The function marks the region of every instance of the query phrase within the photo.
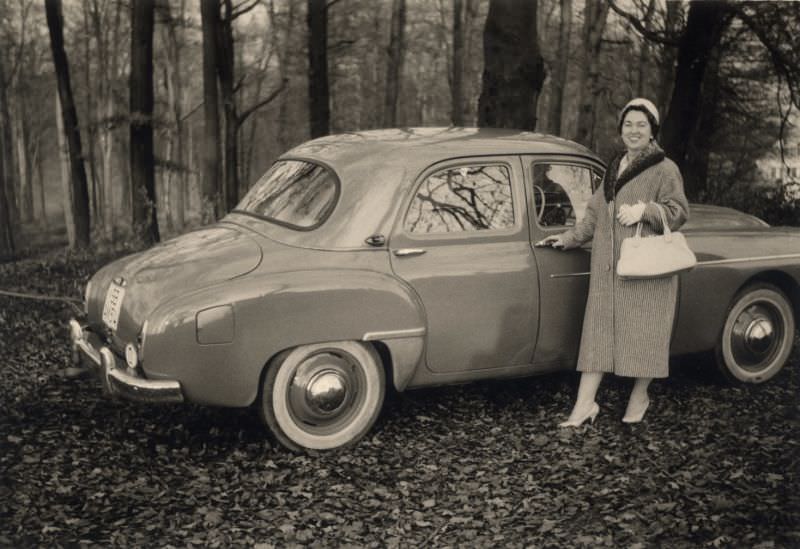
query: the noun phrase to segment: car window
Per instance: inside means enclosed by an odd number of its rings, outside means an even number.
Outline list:
[[[588,201],[592,194],[593,182],[597,175],[589,167],[559,163],[550,163],[544,162],[533,164],[533,192],[536,218],[539,225],[544,227],[561,226],[573,226],[583,218]]]
[[[509,168],[504,165],[472,165],[447,168],[428,176],[419,186],[406,216],[404,227],[407,232],[421,234],[429,234],[502,229],[512,227],[514,223],[514,216],[511,179]]]
[[[299,229],[309,229],[320,225],[331,212],[338,196],[338,178],[329,168],[311,162],[295,160],[285,160],[277,162],[257,181],[234,210],[256,215],[289,227]]]

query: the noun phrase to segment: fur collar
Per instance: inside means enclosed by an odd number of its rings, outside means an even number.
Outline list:
[[[665,157],[665,153],[656,142],[651,142],[644,150],[631,161],[622,173],[617,177],[620,162],[625,154],[624,151],[616,154],[612,159],[608,166],[603,178],[603,186],[606,202],[610,202],[624,185],[635,177],[651,167],[661,162]]]

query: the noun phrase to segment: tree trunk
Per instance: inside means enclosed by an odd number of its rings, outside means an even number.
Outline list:
[[[696,129],[693,133],[687,147],[686,158],[682,172],[685,188],[690,199],[695,200],[705,199],[706,184],[708,178],[710,155],[713,146],[718,112],[717,108],[721,99],[719,76],[720,62],[720,49],[715,49],[711,54],[705,73],[701,99],[702,103]]]
[[[571,34],[572,12],[572,0],[560,0],[560,17],[558,47],[558,53],[551,86],[547,128],[549,133],[560,136],[562,132],[562,120],[564,97],[567,78],[568,56]]]
[[[131,61],[130,84],[130,160],[131,182],[132,220],[134,232],[144,244],[150,245],[160,240],[157,218],[155,183],[155,163],[153,147],[153,129],[152,122],[154,101],[153,84],[153,41],[155,0],[137,0],[131,4]]]
[[[279,72],[281,81],[286,81],[294,66],[293,60],[294,50],[292,46],[293,31],[295,20],[295,10],[296,2],[288,2],[284,39],[280,45],[277,39],[277,26],[274,35],[273,47],[278,55],[279,65]],[[283,93],[280,98],[278,118],[278,141],[280,150],[284,151],[289,147],[290,141],[287,131],[290,123],[290,107],[291,93]],[[277,25],[276,11],[273,3],[269,2],[272,25]]]
[[[656,96],[657,106],[662,116],[666,114],[675,74],[676,48],[668,45],[664,45],[658,69],[659,76],[658,89]],[[668,36],[676,33],[676,28],[680,23],[680,4],[677,2],[666,2],[665,29]]]
[[[217,84],[218,61],[217,36],[221,25],[218,0],[201,0],[201,8],[203,47],[204,126],[201,197],[201,221],[205,224],[217,219],[221,211],[219,207],[221,197],[219,192],[220,174],[220,130],[218,106],[219,98]]]
[[[481,93],[478,106],[478,126],[513,128],[525,130],[535,130],[537,122],[537,104],[545,74],[544,64],[538,43],[537,28],[537,2],[520,2],[513,0],[491,0],[484,30],[484,68]]]
[[[56,114],[59,161],[61,169],[61,178],[63,202],[62,203],[65,224],[67,232],[68,242],[70,248],[75,248],[77,237],[75,218],[75,202],[73,196],[74,192],[70,177],[70,164],[69,149],[66,138],[64,126],[61,102],[58,94],[56,94]]]
[[[6,192],[6,187],[5,168],[2,155],[0,155],[0,262],[8,260],[14,257],[15,251],[13,228],[10,215],[9,202]]]
[[[227,212],[236,207],[239,197],[238,158],[238,119],[234,86],[235,63],[233,30],[232,26],[233,18],[233,0],[224,0],[225,15],[221,20],[217,37],[218,41],[218,51],[220,55],[217,66],[224,117],[224,149],[223,162],[224,176],[223,180],[224,198],[224,205],[223,212]]]
[[[5,147],[0,147],[0,262],[13,258],[15,250],[11,202],[13,201],[13,194],[8,191],[13,188],[9,180],[9,172],[4,151]],[[8,123],[6,116],[8,110],[5,105],[6,93],[6,82],[2,56],[0,56],[0,103],[0,119],[3,123],[3,130],[7,129]],[[0,141],[5,141],[4,135],[0,133]]]
[[[18,116],[15,121],[16,123],[17,164],[19,172],[19,200],[20,220],[27,223],[32,222],[34,217],[32,169],[29,124],[27,104],[24,94],[20,94],[18,98],[17,107]]]
[[[703,103],[701,95],[702,86],[707,64],[713,50],[719,43],[722,32],[729,21],[727,4],[714,1],[695,0],[690,4],[685,31],[681,39],[677,59],[676,75],[669,110],[662,127],[662,144],[667,156],[677,163],[682,172],[687,166],[687,148],[697,125]],[[696,197],[700,190],[692,185],[696,185],[698,181],[687,181],[685,188],[687,196],[691,198]]]
[[[93,93],[93,84],[91,70],[91,41],[92,37],[88,2],[83,0],[83,12],[84,26],[83,30],[84,60],[85,113],[90,122],[86,125],[85,162],[88,166],[88,170],[91,213],[96,225],[102,225],[102,210],[101,205],[102,193],[98,188],[98,179],[94,151],[96,139],[95,125],[91,115],[94,111],[94,107],[98,103]],[[103,49],[99,41],[95,46],[98,51]],[[98,83],[99,88],[103,83]]]
[[[397,127],[397,108],[405,49],[405,28],[406,6],[405,0],[393,0],[390,33],[390,42],[388,50],[388,59],[385,84],[383,127]]]
[[[44,172],[44,166],[42,150],[42,138],[41,134],[36,140],[33,157],[33,163],[36,172],[37,192],[39,205],[41,226],[46,230],[49,230],[49,222],[47,214],[45,193]]]
[[[328,69],[327,64],[327,0],[307,0],[308,55],[309,65],[309,91],[310,137],[314,138],[330,134],[330,115]]]
[[[454,126],[464,126],[463,90],[464,52],[464,30],[463,26],[464,16],[464,11],[463,0],[453,0],[453,37],[451,93],[451,121]]]
[[[183,119],[183,84],[181,72],[181,47],[176,30],[177,23],[172,15],[169,3],[165,3],[162,8],[166,13],[165,40],[167,47],[166,63],[167,73],[166,80],[170,110],[174,125],[174,138],[170,140],[170,149],[168,157],[171,164],[170,174],[174,170],[177,175],[177,188],[173,189],[171,175],[167,180],[166,194],[173,193],[175,198],[170,219],[174,220],[174,228],[181,232],[185,225],[185,205],[187,169],[185,165],[184,144],[185,125]],[[183,20],[185,4],[182,0],[178,19]]]
[[[14,151],[12,130],[14,121],[11,116],[11,112],[7,90],[10,86],[10,81],[6,78],[3,67],[0,67],[0,153],[3,157],[4,172],[3,177],[8,209],[12,226],[18,225],[20,221],[20,214],[17,199],[17,187],[18,171],[16,167],[16,158]]]
[[[107,238],[113,241],[115,237],[115,224],[118,218],[116,214],[117,208],[115,197],[122,197],[126,201],[118,205],[126,211],[128,193],[120,189],[115,192],[114,175],[118,172],[113,165],[116,136],[115,105],[113,83],[117,77],[120,20],[122,7],[122,2],[114,2],[113,20],[109,26],[102,21],[99,0],[92,0],[92,26],[98,48],[99,72],[101,76],[98,97],[95,110],[98,121],[104,121],[99,127],[99,139],[101,159],[101,177],[98,182],[98,199],[102,220],[102,227]],[[122,182],[124,178],[116,178]],[[128,165],[127,160],[123,166]]]
[[[72,92],[67,55],[64,49],[62,4],[60,0],[45,0],[45,6],[54,65],[58,84],[58,94],[60,99],[63,128],[65,134],[70,166],[71,209],[74,213],[75,247],[87,247],[90,242],[90,219],[88,191],[86,174],[83,162],[79,125]]]
[[[110,118],[113,111],[107,115],[108,99],[112,92],[112,79],[116,76],[109,71],[109,55],[116,56],[116,30],[118,26],[119,3],[116,7],[117,18],[115,24],[111,26],[114,35],[113,42],[108,39],[106,32],[109,26],[103,23],[98,0],[92,0],[90,6],[88,0],[84,0],[84,10],[89,16],[86,24],[87,37],[93,34],[96,46],[98,63],[97,98],[94,102],[87,101],[87,112],[93,112],[97,125],[90,133],[90,165],[92,169],[92,183],[96,191],[95,208],[97,224],[101,226],[103,232],[109,239],[113,238],[113,217],[109,207],[111,167],[106,163],[106,153],[111,137],[111,122],[103,119]],[[98,165],[94,150],[99,144],[100,165]],[[87,53],[87,68],[90,63]],[[87,79],[87,86],[92,84]]]
[[[585,58],[578,86],[580,97],[577,126],[574,140],[590,148],[594,147],[594,136],[595,116],[597,101],[600,91],[598,86],[599,74],[599,57],[609,6],[607,2],[596,2],[586,1],[584,11],[584,24],[582,32],[582,45]]]
[[[652,46],[649,40],[643,39],[640,44],[639,58],[637,68],[636,97],[644,97],[648,95],[645,86],[646,80],[646,76],[651,69],[650,59]],[[653,17],[656,6],[655,4],[656,0],[649,0],[646,11],[641,21],[641,23],[648,32],[652,32],[653,22]],[[635,30],[630,28],[631,33],[634,34]]]

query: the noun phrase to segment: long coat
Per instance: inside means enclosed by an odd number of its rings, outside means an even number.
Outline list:
[[[622,239],[635,235],[636,225],[624,226],[615,218],[621,204],[635,205],[639,200],[646,204],[642,220],[642,236],[664,233],[656,202],[664,207],[668,224],[675,231],[688,219],[688,203],[684,193],[682,178],[676,164],[665,157],[658,145],[654,145],[617,175],[621,155],[617,156],[610,164],[602,185],[590,198],[583,220],[561,236],[566,249],[575,248],[592,239],[590,287],[585,314],[577,370],[584,372],[612,372],[619,376],[663,378],[668,376],[669,348],[677,297],[677,276],[644,280],[622,280],[615,274]]]

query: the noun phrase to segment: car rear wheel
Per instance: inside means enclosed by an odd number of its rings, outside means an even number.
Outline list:
[[[268,368],[259,400],[259,409],[262,419],[282,444],[293,450],[311,449],[324,450],[339,448],[354,444],[372,427],[381,409],[385,393],[385,374],[379,356],[373,347],[353,340],[300,346],[278,356]]]
[[[791,304],[783,292],[773,285],[760,283],[749,286],[738,293],[729,310],[716,351],[716,362],[722,374],[729,382],[762,383],[775,376],[785,364],[791,351],[794,338],[795,326]]]

